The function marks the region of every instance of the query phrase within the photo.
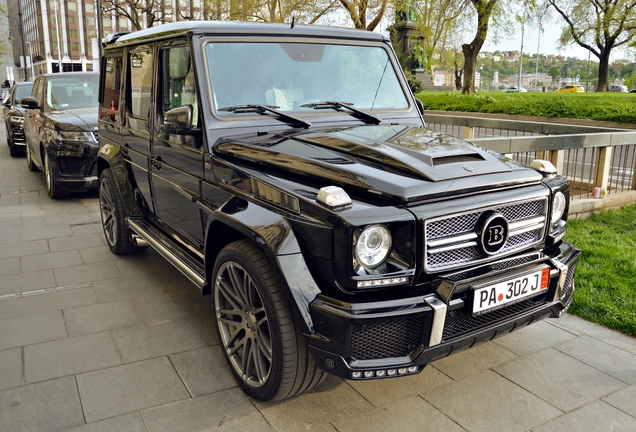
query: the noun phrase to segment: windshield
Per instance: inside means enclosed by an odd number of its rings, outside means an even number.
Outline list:
[[[317,108],[311,103],[331,101],[351,103],[353,107],[368,110],[392,110],[408,108],[408,102],[386,50],[379,46],[355,46],[311,43],[233,42],[215,42],[206,44],[207,63],[216,113],[220,116],[237,116],[237,111],[219,111],[223,108],[247,105],[267,105],[282,111],[310,113]],[[241,115],[259,115],[253,112],[249,113],[241,112]]]
[[[32,82],[30,85],[21,85],[16,87],[14,95],[14,100],[17,101],[21,100],[23,98],[31,95],[32,86]]]
[[[97,94],[99,86],[99,75],[89,76],[81,76],[52,78],[47,81],[46,86],[46,96],[45,101],[46,111],[65,110],[79,108],[90,108],[98,106],[98,101]]]

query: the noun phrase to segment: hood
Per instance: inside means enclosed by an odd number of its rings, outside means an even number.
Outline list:
[[[98,124],[98,107],[93,107],[91,108],[81,108],[53,111],[47,112],[46,115],[48,126],[60,130],[77,131],[81,130],[91,132],[97,130]]]
[[[302,182],[296,175],[310,176],[311,183],[321,186],[334,185],[341,186],[349,193],[372,194],[394,200],[408,202],[427,198],[480,190],[495,187],[504,187],[540,182],[542,177],[539,173],[503,156],[461,140],[424,128],[405,126],[377,126],[313,130],[280,135],[270,135],[222,142],[214,148],[216,154],[229,156],[238,160],[260,165],[259,170],[279,171],[276,175],[294,174],[294,180]]]

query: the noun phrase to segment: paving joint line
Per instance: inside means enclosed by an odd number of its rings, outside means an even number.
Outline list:
[[[19,293],[14,293],[0,296],[0,301],[27,297],[44,294],[48,294],[83,288],[92,287],[92,283],[83,283],[79,284],[68,285],[59,287],[54,287],[41,289],[28,291],[24,291]]]

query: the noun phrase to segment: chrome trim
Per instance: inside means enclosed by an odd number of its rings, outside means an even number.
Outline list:
[[[149,245],[149,243],[137,234],[133,234],[132,236],[132,240],[135,245],[139,247],[148,247]]]
[[[431,248],[434,248],[448,244],[456,243],[460,242],[473,240],[478,238],[477,233],[468,233],[468,234],[452,237],[443,238],[435,240],[429,241],[428,244]]]
[[[427,253],[430,254],[441,253],[453,250],[460,249],[468,247],[472,247],[477,246],[477,242],[468,242],[466,243],[461,243],[441,248],[427,250]]]
[[[509,223],[509,229],[511,232],[530,225],[537,225],[541,224],[542,226],[545,225],[545,218],[540,216],[524,219]]]
[[[447,305],[434,295],[424,297],[424,301],[433,309],[433,317],[429,342],[429,347],[437,345],[441,343],[443,334],[447,309]]]
[[[567,272],[568,274],[569,267],[557,260],[552,260],[552,263],[557,267],[560,272],[557,286],[555,291],[555,295],[552,301],[557,301],[561,299],[561,298],[567,277]]]
[[[542,229],[545,227],[545,223],[540,223],[538,224],[537,224],[518,229],[514,231],[509,231],[509,238],[510,236],[519,235],[528,232],[540,229]]]

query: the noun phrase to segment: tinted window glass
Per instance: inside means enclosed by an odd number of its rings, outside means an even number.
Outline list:
[[[119,109],[121,85],[122,61],[122,57],[111,57],[106,59],[104,74],[104,97],[101,108],[107,112],[115,113]]]
[[[179,46],[163,49],[161,52],[161,102],[158,108],[162,119],[167,111],[175,108],[189,105],[192,109],[192,122],[191,127],[196,128],[198,123],[198,113],[197,100],[195,90],[195,84],[194,73],[190,63],[189,51],[187,46]]]
[[[145,46],[130,53],[129,58],[129,70],[131,87],[130,96],[130,101],[128,107],[130,115],[148,118],[151,101],[152,77],[152,46]]]
[[[46,111],[96,107],[98,106],[98,100],[99,76],[96,74],[87,75],[81,74],[74,75],[59,74],[59,75],[48,79],[46,83],[44,105]]]

